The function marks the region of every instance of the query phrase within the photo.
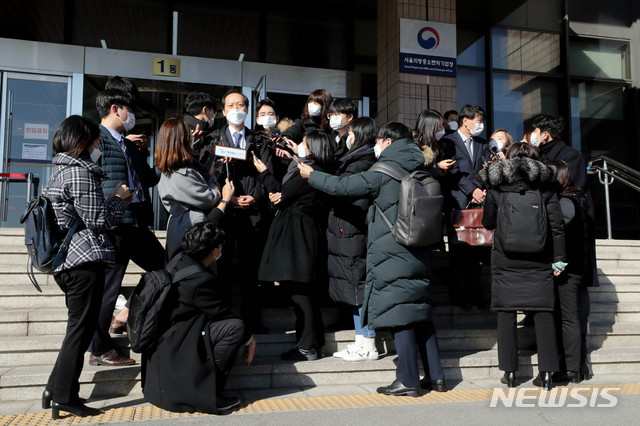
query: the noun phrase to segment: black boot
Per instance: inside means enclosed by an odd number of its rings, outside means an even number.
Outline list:
[[[516,386],[516,378],[515,371],[507,371],[503,376],[501,379],[501,383],[505,384],[510,388],[515,388]]]
[[[550,372],[539,372],[538,376],[533,380],[533,385],[536,386],[541,387],[549,392],[552,388],[552,377]]]

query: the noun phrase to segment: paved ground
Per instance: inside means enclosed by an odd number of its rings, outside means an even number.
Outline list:
[[[502,422],[510,424],[573,423],[579,422],[584,424],[621,423],[637,424],[637,408],[640,401],[640,375],[613,375],[596,377],[579,385],[555,388],[556,394],[550,394],[561,407],[540,407],[539,390],[532,387],[530,379],[517,389],[526,389],[524,394],[517,395],[496,401],[497,407],[490,407],[495,388],[508,391],[495,380],[464,381],[450,384],[453,389],[445,393],[428,393],[419,398],[383,396],[375,393],[376,384],[349,386],[323,386],[312,388],[249,390],[237,393],[243,401],[240,409],[226,415],[216,416],[193,414],[170,413],[152,406],[144,401],[141,395],[90,401],[89,405],[104,409],[103,415],[84,419],[67,416],[56,422],[51,421],[50,410],[42,410],[39,401],[7,402],[0,403],[0,425],[80,424],[115,423],[129,421],[146,424],[167,425],[178,423],[190,425],[210,424],[214,422],[221,425],[357,425],[397,425],[429,423],[442,424],[494,424]],[[609,398],[601,396],[602,388],[613,388],[608,390]],[[614,400],[616,406],[605,408],[596,405],[611,405]],[[571,390],[582,397],[572,398]],[[529,404],[533,407],[517,407],[518,404]],[[581,409],[568,404],[583,405]],[[563,391],[567,398],[562,402]]]

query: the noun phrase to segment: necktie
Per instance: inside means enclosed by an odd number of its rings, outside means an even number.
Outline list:
[[[126,146],[124,137],[120,141],[121,146],[125,156],[128,166],[135,188],[131,188],[131,192],[135,193],[135,194],[141,202],[145,200],[144,192],[140,181],[138,177],[130,155]]]
[[[240,148],[241,148],[240,143],[240,139],[241,141],[242,134],[238,132],[237,132],[233,134],[234,142],[235,147]]]
[[[468,138],[465,142],[466,147],[470,157],[473,161],[473,151],[472,144],[473,140],[470,138]]]

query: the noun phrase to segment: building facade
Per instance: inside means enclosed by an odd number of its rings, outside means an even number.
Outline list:
[[[293,1],[263,2],[246,1],[241,5],[181,0],[109,0],[54,0],[46,2],[6,0],[0,6],[0,90],[0,173],[35,173],[43,185],[49,177],[53,132],[68,114],[83,114],[95,107],[95,97],[111,75],[133,78],[141,91],[141,103],[136,115],[139,129],[153,136],[164,119],[183,113],[184,99],[189,92],[203,90],[218,98],[230,87],[241,88],[253,102],[266,95],[276,101],[280,117],[298,118],[309,92],[322,86],[337,96],[358,99],[361,113],[376,118],[380,124],[396,119],[412,127],[422,109],[456,110],[468,103],[481,105],[487,112],[485,137],[498,128],[508,129],[518,141],[527,129],[529,119],[540,112],[563,115],[568,126],[564,139],[588,158],[604,155],[640,170],[640,4],[633,0],[612,0],[605,5],[597,0],[377,0],[324,1],[310,10]],[[456,62],[455,77],[400,73],[400,18],[455,24]],[[640,238],[639,194],[619,183],[610,187],[614,238]],[[1,187],[1,226],[18,226],[17,220],[24,207],[24,184],[4,181]],[[605,228],[604,191],[594,175],[589,178],[596,205],[597,224],[601,234]],[[164,213],[157,202],[157,226],[163,227]]]

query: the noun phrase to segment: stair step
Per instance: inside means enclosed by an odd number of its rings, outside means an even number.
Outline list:
[[[253,389],[332,385],[376,382],[385,383],[395,380],[395,355],[388,355],[376,361],[358,362],[348,362],[328,356],[317,361],[292,363],[273,357],[256,357],[250,366],[243,365],[239,359],[232,370],[227,383],[227,389]],[[82,396],[98,397],[103,396],[113,397],[132,394],[140,394],[140,366],[114,367],[92,366],[85,364],[80,379]],[[441,361],[447,380],[475,380],[492,378],[498,380],[503,374],[498,368],[497,350],[483,351],[441,351]],[[53,365],[0,368],[0,401],[37,400],[41,395]],[[593,374],[640,374],[640,347],[598,349],[590,354]],[[518,377],[533,377],[537,371],[537,356],[530,351],[520,351]]]

